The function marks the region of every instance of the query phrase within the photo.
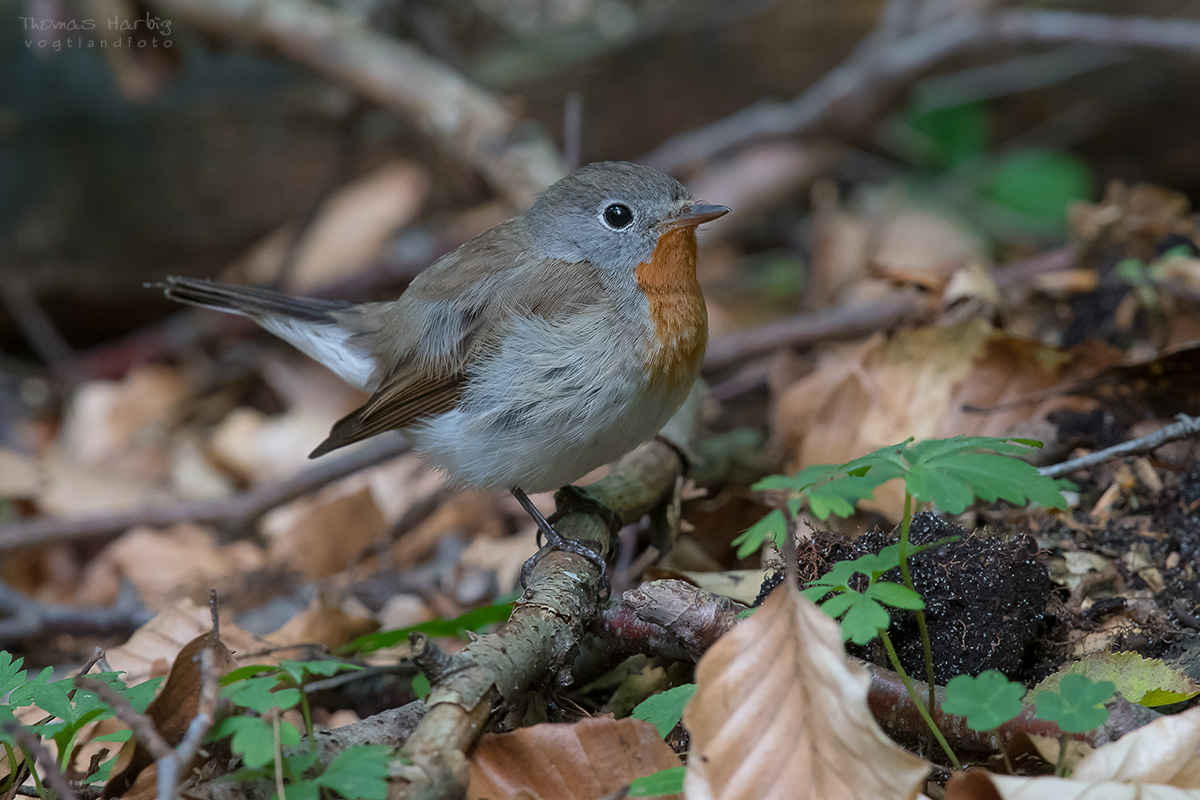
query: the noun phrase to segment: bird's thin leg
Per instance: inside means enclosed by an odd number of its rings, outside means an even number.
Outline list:
[[[556,549],[584,557],[595,565],[599,571],[602,583],[607,583],[607,566],[602,554],[585,542],[564,537],[556,531],[554,527],[519,487],[513,487],[510,491],[526,512],[537,524],[540,536],[545,538],[546,544],[540,548],[536,554],[525,562],[521,571],[521,586],[525,586],[536,564],[549,552]]]

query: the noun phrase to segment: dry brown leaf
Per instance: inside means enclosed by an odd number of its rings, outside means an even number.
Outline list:
[[[687,800],[782,800],[864,798],[916,798],[930,767],[926,762],[897,746],[878,728],[867,704],[868,674],[845,660],[838,625],[791,587],[776,590],[756,613],[741,623],[709,649],[697,666],[697,692],[684,711],[684,723],[691,735],[691,750],[684,787]]]
[[[864,195],[860,210],[848,213],[837,200],[836,189],[827,184],[814,186],[813,202],[816,209],[812,234],[814,303],[828,302],[864,278],[869,268],[886,278],[914,283],[940,292],[954,273],[967,264],[988,264],[986,241],[962,223],[944,212],[911,203],[895,192],[880,192]]]
[[[303,293],[341,279],[371,264],[388,238],[420,212],[429,193],[430,183],[428,172],[415,162],[398,160],[384,164],[371,173],[342,188],[324,203],[316,219],[302,234],[304,238],[285,288],[292,293]],[[234,268],[232,277],[244,282],[266,283],[276,276],[281,262],[291,248],[296,232],[293,225],[273,233],[249,255],[245,264]]]
[[[203,651],[210,653],[210,668],[218,677],[234,669],[235,663],[232,654],[220,639],[217,631],[210,628],[187,643],[178,653],[159,693],[144,712],[167,745],[179,745],[199,710],[204,675],[201,658]],[[123,795],[135,782],[139,774],[154,762],[154,757],[146,747],[135,739],[131,739],[122,747],[112,777],[105,787],[102,796],[104,800]]]
[[[1051,410],[1092,406],[1093,400],[1037,394],[1067,384],[1081,374],[1089,374],[1104,353],[1070,356],[1052,348],[1004,336],[982,320],[961,325],[905,331],[888,340],[879,334],[862,342],[830,348],[821,357],[816,369],[780,393],[774,408],[774,428],[782,439],[789,470],[820,463],[841,463],[912,436],[921,439],[966,435],[1008,436],[1023,435],[1045,440],[1052,432],[1038,424]],[[887,484],[876,492],[874,504],[865,505],[892,515],[900,509],[902,489]],[[1035,402],[1004,406],[1036,395]]]
[[[517,590],[521,568],[532,552],[538,551],[535,541],[536,527],[526,526],[519,534],[498,539],[480,536],[475,538],[459,557],[459,563],[465,568],[473,567],[488,572],[495,573],[497,586],[501,592]]]
[[[38,468],[35,460],[6,448],[0,447],[0,497],[11,499],[34,497],[38,492],[41,482]]]
[[[73,396],[59,441],[63,454],[71,459],[112,469],[116,465],[141,469],[164,466],[160,454],[152,451],[158,445],[163,444],[176,407],[186,394],[186,382],[176,369],[161,366],[135,366],[121,381],[93,381],[83,385]]]
[[[186,599],[159,613],[139,629],[125,644],[107,651],[105,658],[113,670],[124,672],[122,680],[131,685],[165,674],[180,652],[188,643],[211,629],[211,613],[209,608]],[[278,656],[268,654],[274,644],[233,625],[226,620],[221,620],[221,641],[240,659],[252,659],[244,663],[274,664],[278,662]]]
[[[214,455],[222,465],[236,473],[239,478],[255,484],[285,479],[309,464],[308,453],[327,436],[331,422],[330,417],[324,414],[299,411],[269,416],[253,408],[241,407],[229,413],[214,430],[210,445]]]
[[[330,649],[335,649],[361,636],[380,628],[366,608],[353,597],[346,597],[339,606],[330,604],[319,592],[308,608],[295,615],[277,630],[267,635],[268,639],[281,645],[298,645],[316,643]]]
[[[1165,716],[1113,742],[1097,749],[1078,763],[1069,779],[1050,777],[999,776],[980,771],[953,777],[947,787],[946,800],[963,800],[986,797],[1007,800],[1157,800],[1197,800],[1200,796],[1200,706],[1178,714]]]
[[[47,515],[67,516],[115,512],[168,503],[176,500],[166,484],[166,475],[169,469],[169,457],[165,452],[161,454],[161,475],[149,476],[128,471],[117,465],[87,464],[53,449],[42,461],[40,467],[42,481],[36,502],[40,510]]]
[[[337,573],[351,565],[368,548],[383,542],[389,526],[375,502],[372,490],[365,486],[345,494],[332,495],[327,491],[313,498],[304,498],[272,512],[264,521],[264,530],[270,541],[270,553],[273,560],[300,571],[310,578],[319,578]]]
[[[620,790],[636,778],[681,765],[679,758],[659,736],[654,726],[642,720],[594,717],[571,724],[539,724],[503,734],[484,734],[470,761],[470,781],[466,796],[472,800],[595,800]]]
[[[143,527],[130,530],[106,546],[87,566],[76,602],[104,606],[115,601],[122,580],[128,580],[136,587],[145,605],[151,609],[163,608],[170,601],[194,590],[205,590],[222,579],[260,569],[266,561],[265,553],[249,540],[219,545],[209,528],[189,523],[182,523],[165,530],[157,530]]]

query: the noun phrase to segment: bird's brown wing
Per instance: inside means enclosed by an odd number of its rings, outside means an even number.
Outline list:
[[[372,351],[392,365],[388,376],[364,405],[336,423],[328,437],[311,453],[311,458],[383,432],[407,427],[426,417],[454,410],[468,379],[468,370],[480,348],[500,337],[514,315],[532,315],[555,318],[603,300],[604,289],[591,265],[573,264],[531,255],[517,220],[497,227],[427,268],[395,304],[376,304],[357,313],[379,315],[373,320],[360,322],[352,327],[374,331]],[[446,344],[445,358],[436,366],[422,360],[414,343],[426,335]]]
[[[329,435],[308,457],[315,458],[339,448],[387,431],[403,428],[424,417],[448,412],[456,406],[466,379],[463,374],[431,379],[423,376],[410,376],[385,384],[362,406],[336,422]]]

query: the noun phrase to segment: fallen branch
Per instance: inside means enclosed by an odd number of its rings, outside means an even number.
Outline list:
[[[290,58],[417,123],[448,150],[465,160],[514,206],[522,209],[531,204],[536,194],[565,174],[565,167],[553,143],[532,124],[517,118],[499,99],[440,62],[408,44],[367,28],[356,18],[310,0],[151,0],[150,4],[162,15],[218,37],[264,46]]]
[[[1200,418],[1179,414],[1176,421],[1153,433],[1057,464],[1043,467],[1038,470],[1043,477],[1059,478],[1077,470],[1097,465],[1119,457],[1146,453],[1171,442],[1200,436]]]
[[[1200,53],[1200,22],[1184,19],[1158,19],[1131,16],[1123,17],[1068,11],[1032,10],[1005,10],[994,12],[957,14],[944,22],[901,36],[884,23],[842,63],[800,95],[787,103],[760,103],[711,124],[670,139],[645,158],[647,164],[666,171],[709,160],[725,152],[763,138],[852,131],[880,115],[899,91],[951,59],[1006,47],[1083,43],[1107,47],[1178,53],[1194,57]]]
[[[597,616],[600,576],[594,565],[583,556],[552,550],[534,569],[527,587],[502,631],[478,638],[450,658],[426,702],[429,710],[403,748],[408,760],[389,790],[389,800],[461,797],[467,780],[466,752],[485,731],[495,705],[519,718],[524,694],[532,688],[569,680],[569,670],[582,636]],[[642,445],[616,463],[606,477],[586,488],[586,495],[616,514],[626,525],[641,518],[671,493],[684,465],[679,449],[660,438]],[[574,506],[555,526],[566,537],[603,543],[610,531],[604,515],[585,506]],[[668,426],[680,447],[686,447],[697,416],[700,392],[696,391]]]
[[[228,498],[192,502],[112,514],[72,518],[46,517],[0,526],[0,552],[31,546],[89,540],[114,536],[136,526],[165,527],[184,522],[216,525],[232,532],[244,530],[269,510],[323,487],[337,480],[405,453],[409,450],[408,442],[398,437],[383,437],[339,458],[321,462],[280,483],[257,488]]]
[[[857,306],[846,306],[800,315],[721,337],[709,345],[704,364],[706,370],[716,370],[735,365],[749,358],[769,353],[783,346],[800,347],[822,340],[860,336],[907,321],[919,320],[932,315],[933,309],[920,294],[914,291],[900,291],[874,302]]]
[[[605,645],[621,655],[641,652],[694,661],[738,622],[737,612],[745,607],[678,579],[650,582],[625,593],[621,601],[603,614]],[[1009,745],[1018,734],[1057,737],[1061,733],[1056,724],[1037,718],[1028,706],[1019,717],[992,731],[978,732],[967,727],[965,718],[940,711],[945,698],[943,687],[935,687],[935,718],[954,750],[970,757],[986,757]],[[891,737],[916,746],[927,738],[928,728],[895,671],[847,656],[868,671],[871,677],[868,701],[875,718]],[[1106,724],[1088,733],[1071,735],[1096,746],[1112,741],[1158,717],[1141,713],[1140,708],[1118,697],[1112,706],[1114,713]],[[927,683],[913,680],[917,696],[928,696]]]
[[[45,604],[0,582],[0,648],[9,648],[35,638],[42,639],[63,635],[81,637],[129,636],[152,616],[143,606],[132,584],[124,585],[113,606],[106,608],[85,607],[62,604]]]

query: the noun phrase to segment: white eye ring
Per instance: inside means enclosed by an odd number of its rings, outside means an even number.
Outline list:
[[[603,224],[611,230],[618,231],[628,228],[634,220],[634,215],[631,209],[624,203],[608,203],[601,211],[599,217]]]

